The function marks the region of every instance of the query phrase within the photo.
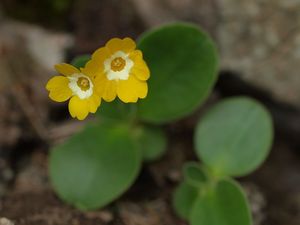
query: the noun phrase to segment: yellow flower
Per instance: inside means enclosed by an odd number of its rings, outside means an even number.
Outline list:
[[[66,101],[70,99],[68,107],[69,107],[69,111],[72,117],[81,120],[85,119],[89,113],[95,113],[101,102],[101,98],[95,90],[95,85],[94,76],[92,72],[87,69],[83,68],[80,70],[71,65],[63,63],[55,66],[55,69],[64,76],[55,76],[48,81],[46,88],[49,92],[49,97],[54,101],[58,102],[62,102]]]
[[[142,51],[136,49],[136,44],[132,39],[128,38],[121,39],[117,38],[114,38],[107,42],[105,46],[100,48],[94,52],[91,59],[87,64],[83,71],[87,70],[92,71],[92,73],[96,75],[95,81],[95,85],[100,96],[105,100],[109,102],[114,100],[118,96],[124,103],[133,102],[137,102],[138,98],[146,98],[148,90],[147,82],[146,82],[150,75],[150,72],[147,65],[143,59]]]

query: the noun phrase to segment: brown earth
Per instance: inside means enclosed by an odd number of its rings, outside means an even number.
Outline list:
[[[256,225],[300,225],[300,160],[299,156],[300,112],[297,105],[292,101],[286,101],[273,94],[277,87],[256,86],[256,82],[249,82],[252,78],[245,81],[240,79],[244,75],[249,78],[249,71],[243,71],[243,67],[234,67],[238,60],[234,62],[230,61],[230,72],[222,72],[221,77],[212,96],[204,106],[188,118],[165,127],[169,141],[167,154],[156,162],[145,164],[139,177],[130,190],[118,200],[101,210],[90,212],[81,212],[67,205],[56,196],[52,189],[47,176],[47,159],[50,146],[60,142],[82,127],[82,123],[70,120],[65,105],[51,104],[43,87],[47,79],[54,73],[43,62],[61,60],[64,49],[68,47],[67,58],[72,59],[76,54],[88,53],[101,45],[108,39],[115,36],[129,36],[136,37],[150,26],[173,20],[178,18],[199,23],[204,27],[217,39],[219,34],[217,31],[220,13],[218,1],[193,0],[179,1],[173,0],[149,1],[148,6],[142,5],[143,0],[109,1],[85,0],[70,1],[66,8],[60,11],[32,0],[25,5],[16,0],[4,0],[0,4],[6,14],[0,22],[0,106],[0,217],[5,217],[19,225],[47,224],[52,225],[106,224],[117,225],[181,225],[188,224],[175,216],[171,204],[171,197],[176,184],[182,179],[181,168],[187,160],[197,160],[193,152],[192,134],[196,122],[207,107],[222,98],[233,95],[249,95],[263,102],[270,110],[274,118],[276,133],[276,139],[270,156],[264,165],[253,174],[240,180],[249,197]],[[75,45],[69,46],[70,36],[58,34],[18,24],[11,23],[11,17],[59,30],[68,30]],[[42,39],[46,42],[39,45],[40,50],[46,46],[59,46],[49,57],[40,61],[30,46],[31,41]],[[160,8],[155,16],[144,11],[147,7]],[[48,20],[43,15],[57,15]],[[36,39],[23,34],[37,34]],[[48,14],[39,12],[49,10]],[[195,5],[202,9],[197,11]],[[243,18],[247,21],[246,14]],[[0,224],[5,223],[0,219]]]

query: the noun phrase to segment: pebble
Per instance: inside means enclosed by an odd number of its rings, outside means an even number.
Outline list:
[[[1,218],[0,219],[0,225],[14,225],[14,223],[10,220],[4,217],[3,217]]]

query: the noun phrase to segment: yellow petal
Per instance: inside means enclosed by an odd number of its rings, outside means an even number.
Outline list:
[[[109,102],[113,101],[116,97],[117,91],[117,81],[113,80],[109,80],[107,79],[105,74],[103,74],[101,75],[96,77],[95,80],[95,89],[98,94],[106,101]]]
[[[80,73],[80,71],[75,67],[69,64],[63,63],[61,64],[57,64],[55,65],[55,69],[61,74],[66,76],[70,76],[75,73]]]
[[[91,60],[89,61],[88,61],[84,68],[82,68],[80,69],[83,74],[91,78],[92,78],[96,77],[99,72],[100,72],[101,68],[100,64],[99,64],[92,60]],[[103,68],[102,69],[103,71]]]
[[[146,81],[145,80],[149,79],[150,75],[150,72],[148,67],[146,63],[143,59],[142,53],[140,50],[136,50],[132,52],[131,52],[129,56],[130,58],[134,63],[133,67],[131,69],[130,73],[131,73],[135,76],[140,80]]]
[[[118,38],[113,38],[106,43],[106,47],[108,48],[111,53],[112,54],[113,54],[118,51],[122,51],[126,53],[128,53],[132,51],[136,48],[136,44],[135,43],[132,39],[127,37],[127,38],[122,39]]]
[[[81,68],[81,72],[86,75],[92,78],[93,78],[104,72],[104,61],[109,58],[110,58],[111,55],[109,51],[106,47],[104,47],[97,49],[93,54],[91,60],[88,61],[84,68]]]
[[[104,61],[105,60],[111,56],[111,54],[108,48],[106,47],[100,47],[102,48],[98,48],[92,55],[92,59],[94,59],[95,60],[103,63]]]
[[[73,118],[77,118],[80,120],[82,120],[86,118],[88,114],[89,110],[89,106],[88,101],[87,99],[81,99],[77,96],[74,96],[70,99],[69,104],[69,111],[71,115]]]
[[[124,52],[129,52],[133,51],[136,47],[136,43],[131,38],[127,37],[123,39],[122,42],[123,42],[122,44],[122,48]]]
[[[99,107],[101,103],[101,99],[100,96],[95,93],[93,93],[93,94],[89,99],[88,97],[89,112],[94,113],[96,112],[98,107]]]
[[[58,102],[62,102],[68,100],[72,95],[73,94],[71,90],[68,85],[69,84],[69,80],[67,77],[61,76],[55,76],[49,80],[46,86],[46,88],[49,92],[50,90],[49,96],[52,100]]]
[[[117,84],[117,94],[120,99],[124,102],[126,103],[131,102],[137,102],[138,98],[145,98],[147,95],[148,87],[146,82],[138,80],[136,77],[131,75],[132,76],[129,76],[128,80],[119,80]]]

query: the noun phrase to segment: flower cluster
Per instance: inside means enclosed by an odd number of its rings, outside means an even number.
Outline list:
[[[140,98],[147,97],[148,87],[146,82],[150,76],[150,72],[147,65],[143,59],[142,51],[136,49],[136,44],[132,39],[128,38],[120,39],[116,37],[107,42],[105,46],[98,49],[92,55],[91,60],[87,62],[84,68],[78,69],[71,65],[65,63],[56,65],[55,68],[61,75],[55,76],[48,81],[46,88],[49,92],[49,96],[53,101],[62,102],[69,100],[69,111],[72,117],[81,120],[85,119],[89,113],[95,113],[100,105],[102,99],[108,102],[113,101],[117,96],[122,101],[126,103],[135,102]]]

